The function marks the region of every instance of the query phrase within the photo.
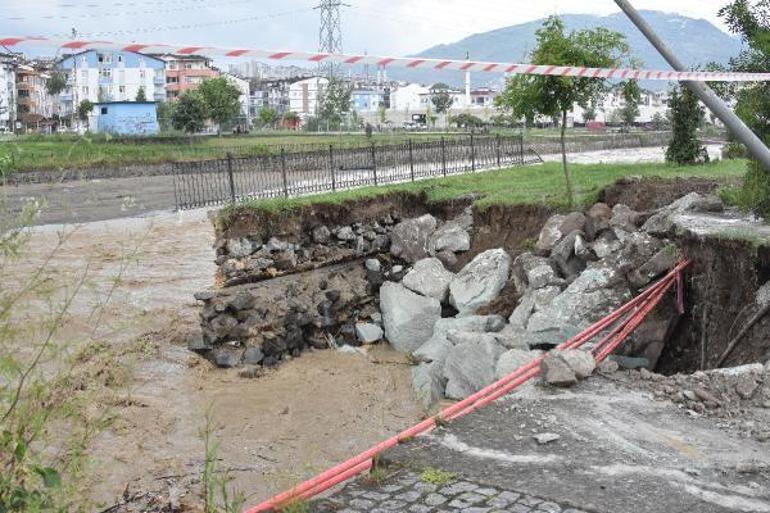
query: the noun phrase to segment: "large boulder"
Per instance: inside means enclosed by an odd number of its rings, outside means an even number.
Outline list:
[[[610,220],[612,217],[612,210],[606,203],[596,203],[586,212],[585,233],[589,240],[594,240],[596,236],[610,228]]]
[[[446,270],[440,260],[436,258],[428,258],[416,262],[412,269],[406,274],[401,283],[407,288],[422,295],[434,298],[442,302],[446,300],[448,295],[450,282],[454,278],[454,274]]]
[[[394,348],[400,351],[409,353],[417,349],[431,337],[435,323],[441,318],[441,306],[438,300],[422,296],[411,291],[398,283],[388,282],[380,288],[380,305],[386,338]]]
[[[583,233],[580,231],[576,230],[571,232],[560,241],[551,251],[551,259],[555,264],[565,278],[569,281],[573,279],[585,269],[586,265],[584,261],[576,256],[575,250],[576,244]]]
[[[429,252],[434,255],[444,251],[448,251],[454,253],[466,251],[470,250],[470,236],[467,230],[456,222],[450,221],[441,226],[430,238],[429,243]]]
[[[551,301],[549,306],[533,314],[529,319],[527,327],[529,331],[537,332],[573,326],[580,328],[584,328],[606,315],[630,299],[631,293],[628,284],[622,274],[614,267],[598,262],[587,269],[570,284],[564,291]]]
[[[613,207],[612,212],[612,216],[609,223],[612,228],[624,231],[625,232],[633,232],[637,230],[640,218],[640,214],[623,204],[618,204]]]
[[[423,363],[412,368],[412,382],[415,393],[418,399],[423,405],[427,409],[443,398],[446,381],[443,375],[443,363]]]
[[[537,289],[551,285],[565,285],[564,279],[559,278],[549,259],[544,257],[537,256],[529,252],[525,252],[520,255],[513,261],[512,270],[512,277],[517,291],[522,294],[528,289]]]
[[[477,343],[473,342],[461,344],[452,348],[447,357],[443,372],[447,382],[445,394],[449,399],[462,399],[478,391],[494,382],[496,365],[499,358],[505,351],[503,347],[493,341],[483,341]]]
[[[667,245],[653,256],[641,266],[633,270],[628,276],[629,282],[637,289],[643,287],[651,282],[654,278],[671,270],[676,266],[680,258],[680,253],[677,247],[673,245]]]
[[[495,379],[499,380],[511,374],[520,368],[532,362],[541,356],[544,352],[535,350],[512,349],[502,354],[498,361],[495,372]]]
[[[532,314],[538,311],[548,308],[554,299],[561,293],[562,289],[556,285],[546,287],[530,291],[521,298],[517,306],[514,310],[509,319],[509,323],[513,328],[522,329],[526,329],[528,321]]]
[[[585,215],[579,212],[574,212],[567,215],[563,215],[557,214],[548,219],[540,233],[535,248],[537,254],[547,256],[560,240],[570,233],[576,230],[583,230],[585,226]]]
[[[496,299],[508,280],[511,261],[510,257],[504,249],[492,249],[478,255],[457,274],[450,284],[450,302],[458,311],[460,315],[469,315]]]
[[[414,263],[428,256],[429,242],[431,235],[435,232],[437,225],[437,220],[429,213],[418,218],[405,220],[395,226],[390,235],[390,251],[392,255],[412,263]]]
[[[717,198],[704,196],[698,193],[693,192],[679,199],[667,206],[661,209],[647,220],[642,227],[642,230],[654,236],[666,236],[672,233],[673,227],[672,217],[676,214],[688,212],[721,212],[724,208],[723,203]]]
[[[482,316],[473,315],[464,317],[439,319],[435,324],[433,334],[429,340],[413,352],[412,356],[416,361],[425,363],[438,362],[442,367],[449,351],[454,345],[449,339],[449,332],[478,333],[495,333],[501,331],[505,326],[505,320],[501,317],[496,315]]]
[[[579,380],[587,378],[592,374],[596,367],[596,362],[593,356],[589,353],[581,350],[571,349],[572,350],[552,351],[545,357],[541,363],[541,373],[545,381],[550,384],[556,386],[570,386],[575,384]]]

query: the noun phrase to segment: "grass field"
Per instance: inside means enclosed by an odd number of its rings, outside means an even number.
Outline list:
[[[377,144],[399,143],[411,139],[415,141],[435,140],[441,137],[467,136],[467,133],[403,132],[388,134],[375,134],[371,141],[363,134],[315,134],[300,132],[260,132],[250,135],[218,137],[189,137],[179,136],[137,139],[115,138],[103,135],[84,135],[23,136],[0,142],[0,156],[11,154],[13,158],[13,169],[20,172],[40,170],[77,169],[142,164],[156,164],[177,161],[223,158],[229,153],[235,156],[256,156],[278,153],[281,147],[286,147],[287,151],[319,149],[328,145],[343,146],[357,146],[369,144],[373,140]],[[554,137],[556,133],[551,129],[532,129],[527,131],[526,137],[535,140]],[[607,134],[595,134],[579,128],[570,130],[569,137],[594,139],[607,136]],[[519,135],[518,130],[502,130],[493,132],[503,135]]]
[[[541,166],[531,166],[427,180],[412,183],[381,187],[370,187],[334,193],[290,199],[252,200],[240,204],[235,207],[256,208],[274,212],[289,211],[309,204],[337,204],[350,200],[367,198],[398,191],[425,192],[430,201],[441,201],[473,194],[482,195],[476,204],[481,207],[496,204],[544,204],[558,208],[567,208],[566,189],[561,165],[557,163],[547,163]],[[707,165],[680,167],[663,164],[596,164],[571,166],[577,201],[581,207],[595,202],[601,189],[623,177],[633,176],[669,178],[701,177],[723,179],[727,182],[737,182],[746,173],[746,160],[724,160]]]

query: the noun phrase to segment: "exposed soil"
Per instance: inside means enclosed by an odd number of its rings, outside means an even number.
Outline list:
[[[600,192],[599,201],[606,203],[611,207],[617,204],[623,204],[629,206],[632,210],[642,211],[661,208],[690,193],[695,192],[706,195],[714,192],[725,184],[717,180],[701,178],[683,178],[671,179],[649,178],[622,178],[612,185],[607,187]]]

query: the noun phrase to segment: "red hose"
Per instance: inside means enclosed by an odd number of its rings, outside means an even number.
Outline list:
[[[493,384],[445,409],[435,416],[427,419],[376,445],[354,457],[246,511],[246,513],[259,513],[269,511],[298,499],[308,499],[371,468],[373,458],[382,452],[406,440],[430,431],[437,426],[437,419],[454,420],[470,413],[505,395],[540,373],[539,365],[544,357],[540,357],[525,365]],[[593,338],[624,315],[634,309],[634,313],[617,326],[597,344],[593,351],[598,351],[597,362],[601,362],[625,340],[661,300],[691,261],[683,261],[667,275],[638,296],[571,339],[557,347],[561,350],[577,348]]]

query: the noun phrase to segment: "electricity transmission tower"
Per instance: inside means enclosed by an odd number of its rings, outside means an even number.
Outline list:
[[[343,52],[340,7],[349,5],[337,0],[320,0],[320,4],[316,7],[320,12],[319,49],[319,53],[326,54],[339,54]],[[341,65],[330,62],[319,64],[319,70],[326,74],[329,79],[334,78]]]

